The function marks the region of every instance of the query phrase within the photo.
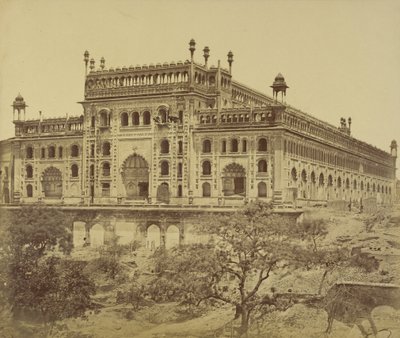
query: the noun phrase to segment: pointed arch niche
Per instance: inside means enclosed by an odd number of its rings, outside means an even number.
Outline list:
[[[124,186],[125,186],[126,194],[127,199],[138,200],[144,199],[148,197],[149,175],[149,169],[147,161],[141,156],[135,153],[127,158],[124,162],[122,166],[122,173],[121,173]]]

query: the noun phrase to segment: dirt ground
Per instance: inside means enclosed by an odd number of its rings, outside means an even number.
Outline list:
[[[65,320],[54,330],[53,337],[78,338],[115,338],[138,337],[142,338],[181,337],[213,337],[216,331],[233,318],[234,308],[225,305],[205,311],[200,317],[189,319],[179,311],[178,305],[174,303],[157,304],[143,308],[135,312],[129,305],[116,304],[116,292],[118,285],[107,285],[106,280],[100,280],[101,285],[95,298],[105,306],[97,313],[88,313],[88,320],[72,319]],[[366,220],[374,216],[352,212],[337,212],[322,207],[310,210],[313,216],[327,218],[329,234],[320,243],[336,245],[349,245],[369,254],[379,260],[379,269],[368,274],[360,269],[337,269],[328,274],[323,292],[337,281],[354,281],[388,283],[400,285],[400,206],[382,212],[383,216],[375,215],[376,219],[370,226],[366,228]],[[308,307],[302,304],[296,304],[284,312],[274,312],[265,317],[261,323],[253,325],[250,337],[287,338],[296,338],[301,337],[312,338],[323,337],[327,324],[327,315],[324,310]],[[272,285],[282,292],[290,291],[294,293],[316,293],[323,273],[322,270],[300,271],[286,275],[273,275],[263,287],[267,291]],[[387,306],[380,306],[373,311],[373,318],[379,332],[378,337],[400,338],[400,311]],[[0,323],[0,337],[42,337],[37,332],[37,325],[26,322],[17,321]],[[135,256],[128,255],[122,258],[131,277],[136,269],[143,271],[149,270],[149,260],[145,251],[139,250]],[[357,326],[349,327],[335,320],[330,338],[363,338]],[[90,248],[81,248],[73,253],[76,258],[89,260],[97,257],[98,253]],[[366,320],[363,324],[367,331],[371,332],[369,324]],[[215,337],[230,337],[229,333]],[[137,267],[129,265],[134,260]],[[128,311],[132,315],[127,319]]]

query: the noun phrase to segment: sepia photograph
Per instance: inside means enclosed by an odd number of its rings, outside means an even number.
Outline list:
[[[0,338],[400,338],[400,177],[397,158],[400,129],[400,0],[373,0],[169,0],[0,0]]]

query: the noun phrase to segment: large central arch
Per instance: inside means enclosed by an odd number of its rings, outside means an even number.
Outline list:
[[[245,169],[240,165],[236,163],[231,163],[224,168],[222,177],[223,189],[224,196],[228,196],[237,195],[246,196],[246,176]]]
[[[149,169],[147,161],[141,156],[136,154],[133,154],[127,158],[124,162],[122,166],[122,175],[123,183],[125,187],[127,199],[134,199],[138,200],[148,198],[149,174]]]
[[[50,167],[46,169],[45,170],[42,175],[42,186],[45,197],[54,198],[61,198],[62,196],[62,175],[60,170],[54,167]]]

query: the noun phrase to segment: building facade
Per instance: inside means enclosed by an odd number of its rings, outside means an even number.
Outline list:
[[[99,69],[95,70],[95,61],[85,52],[86,77],[82,116],[73,117],[27,120],[25,115],[26,103],[20,94],[15,100],[13,106],[15,137],[0,143],[1,203],[34,203],[38,201],[69,205],[105,205],[158,204],[220,206],[241,205],[253,199],[271,200],[278,205],[295,205],[299,203],[318,203],[332,200],[361,201],[369,198],[388,204],[395,201],[397,144],[392,140],[389,153],[351,137],[351,120],[340,119],[340,127],[333,126],[288,105],[284,101],[288,87],[282,75],[278,74],[272,85],[273,97],[249,88],[232,78],[233,53],[228,54],[228,69],[208,65],[209,49],[204,47],[204,63],[194,62],[195,43],[192,39],[189,45],[191,60],[159,64],[106,69],[103,57]]]

